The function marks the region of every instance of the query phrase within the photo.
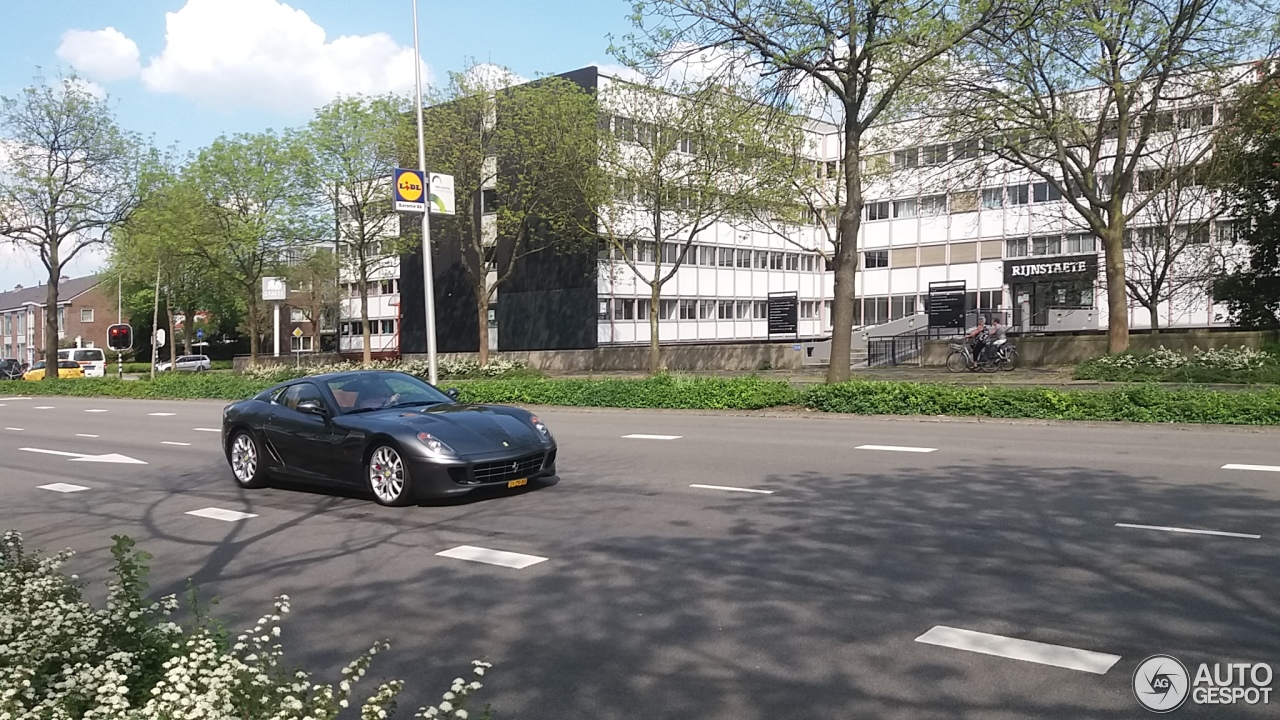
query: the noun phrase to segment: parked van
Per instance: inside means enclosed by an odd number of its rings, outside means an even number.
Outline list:
[[[66,360],[76,362],[82,369],[85,377],[105,377],[107,359],[103,350],[99,348],[73,348],[58,350],[58,357],[60,361]]]

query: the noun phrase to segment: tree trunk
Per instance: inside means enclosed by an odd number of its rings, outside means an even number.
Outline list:
[[[193,354],[193,338],[196,332],[195,323],[195,316],[196,310],[193,302],[188,301],[184,310],[184,354],[189,355]]]
[[[248,319],[250,339],[250,365],[256,365],[258,358],[260,345],[259,324],[259,306],[255,289],[251,293],[250,300],[247,306],[248,310]]]
[[[58,375],[58,351],[59,347],[58,316],[59,284],[61,268],[54,256],[55,251],[51,248],[49,268],[49,280],[46,295],[45,330],[44,347],[46,365],[44,379],[56,379]],[[56,249],[56,243],[49,243]]]
[[[372,361],[371,340],[371,330],[369,322],[368,301],[368,282],[366,278],[362,278],[360,282],[360,298],[363,348],[362,359],[363,367],[369,367]]]
[[[1108,330],[1109,352],[1113,354],[1126,352],[1129,347],[1128,296],[1125,278],[1125,262],[1123,244],[1124,228],[1120,213],[1113,212],[1103,239],[1108,300]]]
[[[649,369],[650,375],[657,375],[661,370],[659,336],[660,287],[656,282],[650,286],[649,313],[650,344],[649,353]]]
[[[1160,330],[1158,312],[1158,303],[1151,303],[1146,306],[1148,310],[1150,319],[1150,326],[1151,334],[1154,335],[1159,334]]]
[[[153,315],[151,343],[152,347],[150,376],[151,380],[155,380],[156,370],[156,366],[158,359],[159,344],[157,339],[158,330],[160,290],[161,268],[158,264],[153,297]]]
[[[846,112],[843,155],[846,202],[841,211],[839,220],[838,241],[833,258],[834,282],[831,341],[831,353],[827,376],[827,383],[841,383],[850,378],[856,280],[859,261],[857,242],[862,208],[860,132],[853,119],[857,116],[854,108],[847,108]]]
[[[478,362],[480,366],[486,366],[489,360],[488,325],[488,309],[489,299],[487,295],[487,289],[483,287],[476,287],[475,292],[477,301],[478,333]]]
[[[166,306],[167,324],[166,322],[168,336],[171,368],[173,372],[177,372],[176,363],[176,339],[172,296],[170,288],[166,288]]]

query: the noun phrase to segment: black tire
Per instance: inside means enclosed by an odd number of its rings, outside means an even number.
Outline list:
[[[999,369],[1003,371],[1013,371],[1017,366],[1017,352],[1015,348],[1002,353],[1001,355]]]
[[[263,462],[263,456],[260,444],[254,436],[246,430],[238,430],[233,435],[230,443],[229,460],[233,473],[233,478],[240,487],[248,489],[255,489],[265,487],[269,482]]]
[[[947,368],[950,372],[955,373],[963,372],[968,369],[968,359],[961,351],[954,351],[947,357],[946,364]]]
[[[366,482],[376,502],[381,505],[395,507],[409,505],[414,499],[414,495],[409,470],[400,453],[399,449],[389,444],[384,443],[376,446],[369,455],[365,465]]]

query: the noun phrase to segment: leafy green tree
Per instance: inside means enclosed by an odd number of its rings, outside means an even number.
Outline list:
[[[1129,299],[1124,242],[1130,224],[1176,185],[1182,185],[1211,152],[1216,129],[1213,106],[1239,77],[1241,68],[1232,64],[1258,50],[1263,33],[1274,29],[1274,9],[1248,0],[1122,0],[1100,3],[1089,0],[1024,1],[1011,3],[999,22],[986,27],[957,56],[945,96],[954,125],[973,137],[985,137],[992,156],[1051,184],[1086,230],[1096,237],[1104,251],[1110,352],[1123,352],[1129,347]],[[1154,182],[1143,184],[1141,175],[1155,164],[1161,168]]]
[[[0,156],[4,157],[0,177],[0,238],[37,255],[47,272],[44,358],[56,358],[59,345],[58,307],[60,281],[65,265],[87,250],[108,241],[112,232],[123,223],[137,203],[138,178],[144,155],[139,137],[118,127],[108,101],[94,96],[72,75],[48,84],[41,79],[15,97],[0,98]],[[49,361],[45,378],[57,378],[57,363]]]
[[[432,216],[433,243],[457,242],[477,303],[479,362],[488,362],[488,308],[499,288],[509,279],[521,259],[535,253],[589,247],[595,240],[581,231],[579,212],[606,187],[597,158],[597,111],[594,96],[569,80],[553,77],[508,88],[498,87],[489,75],[469,71],[452,74],[445,95],[424,114],[427,165],[430,171],[453,175],[457,214]]]
[[[761,98],[787,109],[799,99],[811,104],[810,111],[828,113],[840,132],[840,180],[845,188],[831,255],[834,274],[832,353],[827,382],[848,380],[851,364],[836,360],[850,357],[854,320],[855,279],[858,268],[857,240],[863,212],[863,157],[871,127],[916,106],[946,64],[940,61],[1003,11],[1003,0],[708,0],[636,0],[634,19],[638,32],[629,38],[631,47],[620,54],[631,65],[669,69],[691,63],[714,75],[754,76]]]
[[[383,270],[395,267],[401,253],[410,249],[411,243],[399,235],[399,216],[392,209],[389,176],[396,163],[399,142],[405,137],[412,120],[405,100],[395,95],[373,97],[356,96],[336,99],[318,110],[304,133],[307,156],[307,176],[329,212],[333,213],[336,244],[344,269],[357,281],[363,336],[363,360],[366,365],[371,362],[371,330],[368,307],[369,283]]]
[[[287,268],[286,275],[290,289],[289,301],[292,306],[301,309],[307,322],[311,323],[313,349],[322,350],[322,338],[326,329],[337,327],[340,299],[337,282],[340,264],[333,251],[324,247],[317,247],[307,252],[301,260]]]
[[[221,137],[197,154],[183,174],[201,192],[202,206],[208,210],[213,231],[194,237],[193,252],[237,291],[250,338],[250,362],[257,360],[268,307],[261,297],[262,278],[280,271],[292,251],[318,243],[329,234],[312,189],[301,177],[307,166],[307,153],[298,135],[268,132]]]
[[[1219,150],[1225,167],[1223,180],[1224,196],[1231,199],[1230,213],[1237,219],[1231,226],[1238,229],[1237,239],[1247,254],[1247,260],[1218,279],[1215,290],[1216,299],[1226,304],[1234,322],[1251,327],[1280,328],[1280,169],[1280,84],[1277,80],[1276,65],[1264,69],[1263,77],[1242,99],[1235,119]]]
[[[650,291],[646,307],[637,309],[649,322],[649,371],[660,373],[659,321],[666,312],[673,320],[675,308],[661,304],[662,289],[688,259],[691,246],[699,234],[721,221],[748,226],[755,210],[791,190],[792,157],[778,149],[792,145],[790,136],[800,133],[768,108],[725,88],[718,82],[684,82],[663,89],[650,84],[614,83],[602,92],[601,105],[610,115],[610,126],[600,139],[600,165],[612,183],[611,194],[590,205],[584,217],[609,246],[611,259],[621,264]]]

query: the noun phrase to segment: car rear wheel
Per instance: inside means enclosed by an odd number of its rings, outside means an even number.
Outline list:
[[[234,477],[238,485],[244,488],[252,489],[264,487],[267,483],[266,473],[261,461],[262,457],[258,443],[249,432],[242,430],[236,432],[231,442],[230,461]]]
[[[368,483],[376,502],[385,506],[403,506],[409,504],[412,499],[411,485],[407,466],[396,449],[388,445],[380,445],[370,454],[366,469]]]

